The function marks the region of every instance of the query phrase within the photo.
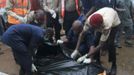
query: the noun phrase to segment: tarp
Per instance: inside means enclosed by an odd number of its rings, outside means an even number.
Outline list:
[[[40,56],[39,52],[37,53],[38,57],[38,58],[35,63],[38,69],[39,75],[98,75],[98,74],[103,72],[104,70],[105,69],[101,66],[95,63],[85,64],[79,64],[75,61],[73,59],[69,58],[67,54],[65,54],[65,52],[67,53],[67,51],[63,51],[63,49],[59,48],[61,46],[55,46],[51,47],[51,46],[44,45],[45,47],[40,47],[39,51],[42,51],[40,52],[42,56],[40,57],[38,56]],[[46,48],[48,49],[49,54],[52,51],[54,51],[56,54],[57,55],[50,54],[46,56],[45,54],[43,58],[43,53],[47,54],[47,52]],[[49,50],[49,46],[51,49],[51,50]],[[52,50],[52,47],[53,48],[55,49]],[[58,48],[58,52],[57,50]],[[59,50],[60,49],[62,50]]]

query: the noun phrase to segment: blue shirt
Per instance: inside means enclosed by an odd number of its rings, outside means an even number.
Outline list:
[[[84,37],[81,43],[82,46],[82,44],[88,47],[86,48],[88,48],[92,45],[94,45],[94,35],[92,31],[90,30],[88,31],[83,35]],[[67,38],[69,41],[70,45],[72,45],[73,47],[77,47],[76,46],[78,39],[79,35],[75,33],[74,32],[72,29],[72,27],[69,31],[68,36],[67,34]]]
[[[32,25],[28,24],[22,24],[18,25],[14,25],[8,28],[6,32],[3,34],[2,39],[6,44],[7,42],[7,46],[9,42],[10,45],[9,40],[11,42],[12,41],[12,44],[16,44],[13,42],[14,41],[18,42],[17,45],[18,43],[18,47],[19,46],[19,42],[22,42],[30,49],[32,50],[32,49],[37,47],[40,43],[43,43],[43,38],[45,34],[45,30],[37,26]]]

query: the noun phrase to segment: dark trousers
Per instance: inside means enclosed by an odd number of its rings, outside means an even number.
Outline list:
[[[16,63],[19,64],[24,73],[28,75],[32,75],[31,69],[32,67],[32,57],[30,51],[29,51],[27,46],[26,45],[22,40],[20,36],[14,34],[14,32],[10,34],[3,34],[2,38],[2,42],[6,44],[12,48],[13,53]]]
[[[103,48],[104,49],[108,50],[109,56],[109,62],[113,62],[112,63],[116,64],[116,48],[114,44],[115,38],[115,37],[117,30],[118,27],[113,27],[115,28],[112,28],[111,32]],[[98,45],[100,40],[101,34],[102,33],[98,32],[96,34],[95,43],[96,47]],[[100,52],[101,51],[97,52],[94,58],[98,61],[100,62]]]
[[[78,15],[77,11],[69,12],[65,11],[65,14],[63,26],[65,30],[66,35],[70,29],[71,28],[74,21],[78,19],[79,15]]]
[[[53,19],[50,13],[47,13],[47,27],[54,27],[55,31],[55,38],[56,40],[60,39],[60,34],[61,26],[58,20],[59,18],[57,13],[57,15],[56,19]]]

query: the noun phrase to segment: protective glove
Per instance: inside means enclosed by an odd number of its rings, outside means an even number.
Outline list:
[[[63,19],[60,19],[58,20],[60,24],[63,24]]]
[[[26,23],[26,19],[23,17],[16,15],[18,16],[16,16],[18,20],[22,23]]]
[[[49,10],[50,13],[55,20],[56,17],[57,16],[55,11],[53,10]]]
[[[8,11],[7,14],[12,16],[16,19],[18,20],[22,23],[26,23],[26,19],[23,18],[25,17],[20,16],[15,13],[11,11]]]
[[[23,18],[20,18],[19,20],[20,22],[25,24],[26,22],[27,21]]]
[[[78,58],[77,62],[80,63],[84,61],[86,59],[87,55],[87,54],[84,55]]]
[[[32,72],[37,72],[37,69],[35,65],[33,63],[32,65]]]
[[[79,50],[73,50],[75,51],[71,54],[71,58],[76,59],[76,57],[80,55],[81,54],[77,51]]]
[[[84,59],[83,63],[87,64],[91,63],[92,59],[91,61],[91,58],[88,58]]]
[[[57,44],[62,44],[65,43],[61,40],[57,40]]]

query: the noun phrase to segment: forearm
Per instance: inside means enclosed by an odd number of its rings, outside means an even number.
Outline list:
[[[8,11],[12,9],[13,7],[13,2],[11,0],[7,0],[6,3],[5,9]]]
[[[83,37],[84,31],[82,31],[79,36],[77,44],[75,50],[78,50],[79,47],[82,39]]]
[[[89,11],[85,16],[87,18],[95,11],[95,7],[92,7]]]
[[[7,11],[7,14],[17,19],[18,19],[18,15],[12,11],[8,10],[10,11]]]
[[[91,46],[89,50],[88,57],[91,57],[97,52],[104,46],[104,42],[102,41],[100,41],[99,45],[97,47],[93,46]]]
[[[126,9],[122,8],[116,8],[114,9],[120,12],[126,11]]]

